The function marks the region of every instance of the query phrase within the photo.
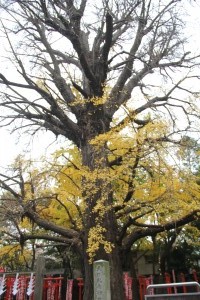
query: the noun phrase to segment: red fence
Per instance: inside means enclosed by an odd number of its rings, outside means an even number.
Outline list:
[[[34,277],[32,276],[28,276],[16,274],[15,278],[9,275],[3,274],[2,273],[2,277],[0,277],[0,299],[9,300],[15,299],[18,300],[22,300],[26,299],[33,300],[33,289],[31,289],[31,285],[34,286]]]
[[[34,290],[34,283],[35,279],[33,273],[28,276],[16,274],[15,277],[5,273],[1,273],[0,282],[0,300],[33,300]],[[43,289],[43,300],[64,300],[62,293],[63,277],[53,277],[49,276],[44,278]],[[66,300],[72,300],[72,298],[78,300],[83,300],[83,292],[84,284],[82,278],[78,278],[75,280],[67,280],[66,290],[64,292],[64,296]],[[153,276],[139,276],[138,279],[139,286],[140,300],[143,300],[146,293],[147,286],[154,283]],[[126,300],[133,300],[133,290],[132,292],[133,279],[130,277],[128,272],[125,272],[123,277],[125,297]],[[167,273],[166,272],[164,280],[165,283],[172,283],[175,277]],[[187,280],[186,275],[182,273],[179,273],[177,281],[182,282],[186,282]],[[194,270],[191,275],[193,280],[198,282],[198,278],[196,273]],[[167,293],[171,294],[175,292],[172,287],[167,288]],[[182,292],[187,293],[187,287],[183,285],[182,288]]]
[[[26,299],[29,300],[33,300],[34,290],[34,284],[35,278],[33,274],[29,276],[20,275],[18,274],[14,277],[6,274],[2,274],[2,277],[0,277],[0,299],[5,300],[11,300],[15,299],[18,300],[22,300]],[[63,296],[61,296],[61,292],[63,280],[63,277],[45,277],[43,283],[43,300],[63,300]],[[67,280],[66,300],[71,300],[75,293],[76,295],[76,300],[83,300],[83,290],[84,284],[82,278],[78,278],[75,280]],[[125,292],[126,300],[132,300],[132,279],[128,273],[124,273],[124,288]],[[2,291],[1,289],[2,285]]]
[[[20,275],[18,274],[14,277],[8,274],[2,274],[2,277],[0,277],[0,299],[3,300],[33,300],[34,296],[34,285],[35,277],[32,272],[31,276]],[[43,285],[43,300],[64,300],[61,292],[63,281],[63,277],[59,276],[60,277],[49,277],[44,278]],[[68,300],[72,300],[72,296],[76,293],[77,297],[75,298],[78,300],[82,300],[83,296],[83,278],[79,278],[75,280],[67,280],[67,288],[64,297]]]

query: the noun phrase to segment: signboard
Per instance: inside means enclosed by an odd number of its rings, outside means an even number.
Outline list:
[[[94,300],[111,300],[110,285],[110,270],[108,261],[100,260],[95,262],[94,262],[93,266],[94,280]]]

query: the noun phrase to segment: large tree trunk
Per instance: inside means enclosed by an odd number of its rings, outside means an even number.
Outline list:
[[[110,269],[111,281],[110,280],[111,286],[111,300],[114,300],[125,299],[125,296],[123,286],[123,274],[122,270],[121,261],[117,247],[117,245],[115,245],[115,247],[112,252],[109,256]]]
[[[93,289],[93,271],[92,264],[89,263],[89,260],[87,255],[86,252],[87,249],[85,249],[84,252],[84,293],[83,300],[93,299],[93,294],[94,296]]]
[[[117,243],[117,222],[113,207],[112,190],[111,183],[106,177],[102,176],[102,172],[109,168],[105,145],[96,145],[98,146],[91,145],[88,141],[82,148],[82,157],[83,165],[89,168],[91,175],[94,170],[98,177],[90,178],[83,178],[83,186],[85,186],[85,192],[83,188],[83,197],[85,200],[85,208],[84,229],[85,234],[84,238],[85,248],[84,252],[85,276],[84,300],[93,299],[93,281],[92,268],[89,262],[87,255],[88,240],[90,229],[99,226],[104,229],[103,233],[103,238],[111,247],[112,251],[106,251],[105,246],[103,243],[99,245],[99,249],[95,251],[94,260],[104,259],[108,260],[110,264],[111,284],[111,300],[123,300],[124,298],[123,282],[122,277],[122,266],[120,256],[120,252]],[[103,205],[103,209],[97,209],[97,204]]]

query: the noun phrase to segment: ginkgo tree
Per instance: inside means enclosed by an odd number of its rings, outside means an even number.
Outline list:
[[[180,226],[197,217],[196,206],[190,206],[198,201],[198,193],[195,184],[190,186],[195,188],[186,194],[177,192],[174,199],[182,201],[180,212],[169,210],[166,222],[161,218],[168,208],[166,201],[172,202],[172,194],[176,187],[180,188],[181,184],[177,174],[168,168],[171,178],[175,178],[168,188],[167,176],[161,183],[158,175],[167,172],[160,156],[156,155],[169,143],[179,143],[181,132],[191,129],[195,131],[195,120],[199,114],[198,107],[195,102],[198,97],[198,90],[194,87],[199,75],[199,53],[191,53],[191,46],[187,44],[184,34],[184,9],[188,9],[191,1],[166,0],[121,0],[117,1],[105,0],[96,2],[89,0],[72,0],[60,1],[44,0],[28,1],[2,0],[0,6],[1,14],[2,43],[5,47],[7,59],[6,68],[12,67],[11,72],[2,69],[0,74],[1,94],[1,126],[11,125],[14,130],[23,129],[31,134],[37,133],[39,128],[52,131],[56,136],[61,135],[73,145],[72,149],[78,152],[80,163],[79,175],[74,173],[70,184],[75,183],[71,196],[67,195],[70,172],[66,176],[66,183],[62,193],[69,198],[70,208],[54,195],[55,201],[60,202],[60,209],[66,211],[66,222],[62,225],[53,215],[49,205],[53,200],[44,195],[35,202],[32,190],[24,194],[25,188],[23,180],[15,183],[19,186],[19,191],[15,193],[6,177],[2,178],[2,187],[10,190],[18,201],[21,214],[44,229],[55,233],[55,238],[61,239],[83,257],[84,273],[84,300],[93,299],[93,279],[91,262],[95,259],[109,259],[111,273],[111,290],[112,300],[124,299],[121,258],[131,247],[137,238],[172,228],[175,223]],[[163,129],[164,124],[166,119],[170,119],[168,131]],[[150,215],[156,215],[157,210],[161,211],[155,222]],[[160,183],[158,191],[153,186]],[[151,179],[151,185],[144,184]],[[57,203],[52,203],[55,211]],[[71,208],[76,220],[72,218]],[[1,62],[4,67],[6,58]],[[141,168],[146,175],[140,174]],[[179,115],[183,123],[178,122]],[[163,122],[155,123],[160,118]],[[47,207],[40,210],[40,205]],[[151,131],[151,135],[146,134]]]

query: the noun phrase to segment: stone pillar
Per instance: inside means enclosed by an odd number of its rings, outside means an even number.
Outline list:
[[[110,281],[110,271],[109,262],[107,261],[101,260],[97,260],[99,261],[95,261],[93,265],[94,283],[94,300],[111,300]]]
[[[42,300],[43,294],[43,280],[45,268],[45,258],[43,256],[39,256],[37,259],[36,264],[35,285],[34,294],[34,300]]]

